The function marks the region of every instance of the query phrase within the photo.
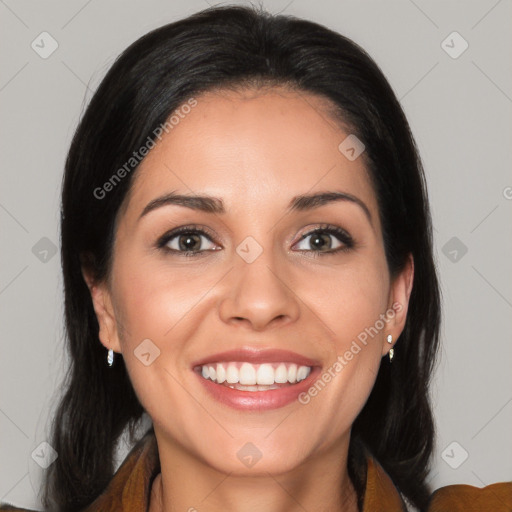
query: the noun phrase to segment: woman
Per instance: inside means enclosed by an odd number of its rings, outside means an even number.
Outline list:
[[[144,510],[329,511],[460,510],[505,510],[510,484],[496,484],[483,489],[455,486],[432,493],[426,482],[435,433],[427,391],[439,341],[440,297],[432,254],[431,221],[423,172],[412,135],[398,101],[377,65],[355,43],[315,23],[239,7],[211,8],[151,32],[132,44],[117,60],[97,90],[77,130],[68,155],[62,193],[62,252],[67,333],[71,359],[67,389],[54,419],[51,445],[59,455],[46,474],[44,505],[49,510]],[[145,412],[153,423],[113,476],[115,444],[127,427],[131,435]]]

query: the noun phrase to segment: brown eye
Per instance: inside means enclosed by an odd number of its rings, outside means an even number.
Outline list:
[[[184,227],[173,231],[163,236],[157,244],[158,247],[165,250],[176,253],[181,253],[185,255],[192,255],[199,254],[206,251],[216,250],[217,246],[212,241],[209,235],[204,231],[197,229],[193,229],[189,227]]]
[[[352,237],[344,230],[333,225],[332,227],[320,228],[303,235],[297,245],[299,250],[302,250],[310,252],[329,253],[334,253],[343,250],[348,250],[353,247],[354,243]]]
[[[176,237],[178,244],[178,250],[183,251],[196,251],[200,250],[201,246],[201,236],[194,233],[189,234],[181,234]]]

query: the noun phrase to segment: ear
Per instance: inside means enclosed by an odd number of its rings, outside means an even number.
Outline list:
[[[406,320],[410,296],[412,291],[414,276],[414,261],[411,253],[409,255],[403,269],[394,279],[391,284],[388,305],[388,311],[393,310],[394,316],[388,315],[390,319],[387,323],[383,341],[382,352],[383,356],[387,355],[390,349],[392,348],[403,331]],[[392,343],[387,342],[388,335],[392,335]]]
[[[90,292],[99,327],[99,338],[102,344],[108,349],[112,349],[116,352],[120,353],[122,352],[119,340],[117,324],[111,297],[111,293],[105,281],[98,281],[93,277],[93,273],[82,265],[82,274]]]

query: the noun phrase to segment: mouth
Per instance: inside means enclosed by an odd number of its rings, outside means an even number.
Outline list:
[[[241,349],[239,350],[217,354],[194,364],[192,369],[213,398],[225,405],[238,409],[267,410],[285,406],[297,399],[299,394],[308,389],[319,373],[321,368],[318,362],[295,353],[279,350],[253,350]]]
[[[248,362],[218,362],[220,363],[207,364],[196,367],[194,371],[201,372],[202,377],[220,385],[235,389],[252,392],[270,390],[294,385],[308,377],[313,367],[286,362],[274,363],[253,364]]]

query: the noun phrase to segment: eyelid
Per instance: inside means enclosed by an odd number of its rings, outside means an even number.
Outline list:
[[[308,237],[313,235],[318,232],[328,234],[338,238],[339,242],[344,246],[326,251],[315,251],[314,249],[297,251],[297,252],[310,253],[317,255],[323,255],[334,254],[341,251],[352,249],[355,245],[355,241],[348,231],[336,225],[323,223],[315,225],[306,231],[302,233],[297,241],[293,243],[292,248],[299,243]],[[156,245],[159,249],[167,250],[175,254],[199,256],[209,252],[213,252],[219,250],[219,248],[196,251],[182,251],[166,248],[169,241],[184,233],[194,232],[209,239],[212,244],[220,245],[215,241],[216,237],[209,228],[194,224],[177,227],[168,231],[157,240]]]
[[[353,238],[347,230],[339,226],[331,224],[326,224],[322,224],[316,225],[310,229],[306,228],[306,231],[302,233],[298,239],[293,245],[295,245],[302,240],[307,237],[318,232],[326,232],[333,235],[343,236],[345,238],[353,242]]]
[[[216,236],[209,229],[205,227],[194,224],[186,225],[171,229],[158,238],[156,243],[156,247],[160,249],[165,249],[165,246],[174,238],[182,234],[190,232],[195,232],[201,236],[205,236],[213,243],[218,245],[215,241]],[[168,249],[172,252],[186,254],[186,251],[177,251],[170,249]],[[206,251],[196,251],[197,255],[204,252],[211,252],[212,250]]]
[[[333,255],[342,252],[347,252],[355,248],[356,244],[354,239],[347,230],[336,225],[327,224],[323,224],[307,231],[300,236],[299,240],[292,245],[292,249],[304,240],[317,233],[325,233],[337,239],[339,246],[325,251],[310,249],[303,249],[296,251],[298,252],[305,253],[316,257],[321,256]]]

